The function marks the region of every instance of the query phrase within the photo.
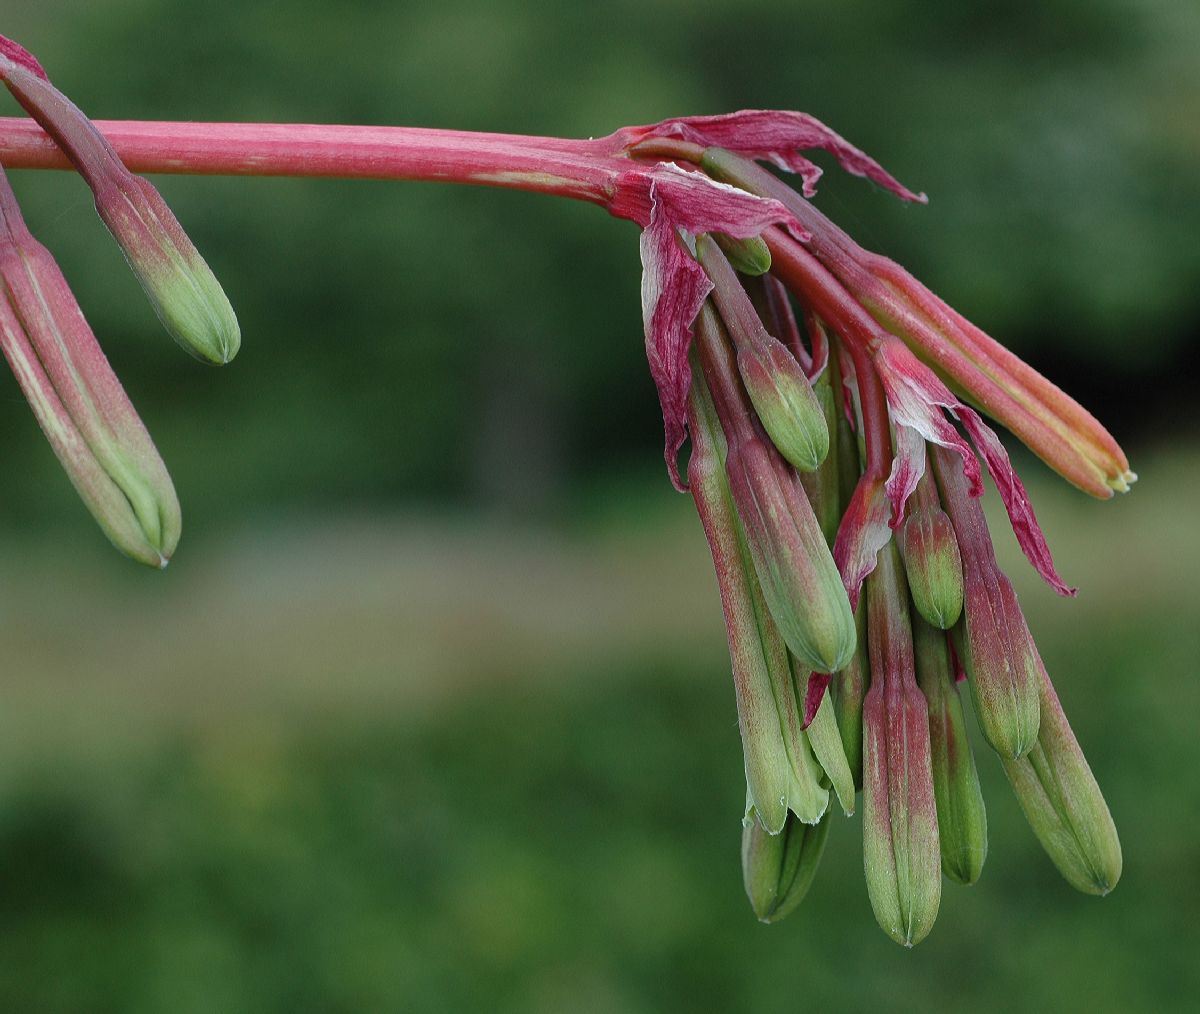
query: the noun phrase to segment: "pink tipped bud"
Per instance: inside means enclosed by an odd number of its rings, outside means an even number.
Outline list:
[[[1122,873],[1122,852],[1117,832],[1105,800],[1074,735],[1041,660],[1037,657],[1041,712],[1040,730],[1037,743],[1025,758],[1004,761],[1004,767],[1028,821],[1051,860],[1072,886],[1081,892],[1104,896],[1115,887]]]
[[[866,581],[872,684],[864,702],[864,864],[869,897],[878,922],[887,934],[906,947],[917,943],[932,929],[940,903],[941,874],[938,824],[930,756],[930,736],[926,701],[915,681],[913,645],[900,561],[892,543],[880,551],[876,570]]]
[[[19,102],[59,146],[92,189],[98,213],[121,248],[151,304],[167,331],[186,351],[204,361],[221,365],[234,357],[240,345],[240,327],[221,286],[156,189],[148,181],[131,173],[95,125],[64,95],[26,63],[15,58],[22,49],[11,43],[0,51],[0,77]]]
[[[52,256],[27,231],[7,181],[0,170],[0,345],[40,424],[78,492],[114,545],[132,558],[156,567],[166,566],[180,535],[180,513],[175,491],[159,455],[91,331]]]
[[[966,730],[962,706],[957,689],[946,635],[915,615],[912,620],[917,680],[928,706],[933,782],[937,813],[942,869],[947,876],[961,884],[974,884],[980,876],[987,853],[987,819],[977,772]]]
[[[897,542],[903,559],[913,601],[918,613],[930,624],[947,631],[957,622],[962,610],[964,594],[962,564],[958,544],[951,521],[939,504],[932,478],[927,472],[918,483],[912,511],[897,534]]]
[[[1003,758],[1024,757],[1037,741],[1040,712],[1036,650],[1010,581],[998,568],[980,501],[970,496],[958,456],[942,447],[929,447],[943,503],[955,530],[962,559],[965,591],[963,622],[955,628],[956,648],[967,673],[979,722],[988,741]]]
[[[812,884],[824,850],[831,819],[827,814],[817,825],[808,825],[790,815],[783,830],[777,835],[768,834],[757,821],[744,822],[742,844],[743,881],[747,895],[757,919],[765,923],[777,922],[793,911],[803,900]]]

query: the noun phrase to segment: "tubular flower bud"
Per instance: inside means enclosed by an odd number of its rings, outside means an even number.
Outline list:
[[[1040,693],[1041,721],[1037,744],[1024,758],[1002,762],[1028,821],[1042,845],[1065,879],[1080,892],[1104,896],[1116,886],[1122,871],[1122,851],[1113,820],[1099,788],[1067,720],[1041,659],[1037,657]]]
[[[987,852],[987,819],[975,763],[966,731],[962,706],[956,687],[946,635],[915,615],[912,622],[917,680],[928,706],[932,774],[938,824],[942,870],[951,879],[964,884],[974,884],[981,874]]]
[[[212,272],[153,185],[130,172],[98,129],[71,101],[25,63],[12,59],[13,49],[0,50],[0,77],[21,105],[57,143],[92,189],[99,215],[116,240],[161,322],[178,344],[198,359],[220,365],[232,359],[240,345],[240,327],[228,300]]]
[[[759,821],[769,834],[779,834],[790,811],[806,823],[816,822],[828,807],[828,790],[820,785],[821,771],[801,726],[787,652],[758,588],[732,504],[721,458],[724,441],[712,402],[699,371],[692,384],[689,424],[693,435],[693,449],[688,468],[689,482],[714,560],[727,629],[750,802],[746,818]]]
[[[930,447],[944,506],[954,527],[962,558],[965,593],[962,622],[955,627],[956,649],[967,673],[978,719],[988,741],[1002,757],[1013,759],[1024,756],[1036,743],[1040,712],[1036,650],[1010,580],[998,569],[980,501],[970,496],[956,456],[942,448]]]
[[[710,236],[697,238],[697,256],[714,284],[713,296],[736,350],[738,370],[759,419],[775,446],[787,461],[802,471],[808,472],[818,467],[829,451],[829,435],[822,407],[799,363],[783,343],[767,333],[728,260]]]
[[[940,629],[948,630],[957,622],[962,610],[964,593],[961,558],[952,523],[940,506],[932,477],[927,472],[918,483],[911,512],[897,534],[897,542],[903,559],[914,606],[926,622]]]
[[[897,942],[909,947],[921,941],[932,928],[940,903],[941,878],[938,822],[931,765],[927,703],[915,681],[913,644],[900,561],[893,544],[880,552],[876,571],[866,580],[872,684],[864,703],[864,864],[869,897],[879,925]]]
[[[770,923],[781,920],[799,905],[810,889],[825,847],[831,820],[828,814],[815,825],[808,825],[790,816],[780,834],[768,834],[757,821],[744,822],[742,837],[742,861],[744,886],[754,912],[761,922]]]
[[[843,668],[853,652],[855,643],[853,618],[842,582],[803,489],[787,465],[751,422],[719,320],[707,304],[697,320],[697,336],[703,368],[728,445],[726,468],[730,489],[758,580],[770,612],[789,649],[810,670],[827,673]]]
[[[154,567],[165,567],[180,536],[180,510],[172,482],[149,436],[94,337],[52,255],[31,236],[22,219],[11,188],[0,169],[0,345],[41,426],[82,499],[115,546],[129,556]]]

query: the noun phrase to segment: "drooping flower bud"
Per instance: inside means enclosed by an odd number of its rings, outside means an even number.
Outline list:
[[[1004,767],[1027,819],[1053,863],[1072,886],[1085,893],[1104,896],[1116,886],[1122,871],[1122,849],[1109,809],[1070,726],[1040,657],[1035,655],[1039,677],[1041,720],[1037,743],[1028,755],[1018,760],[1004,759]]]
[[[937,813],[942,871],[958,883],[973,884],[981,874],[987,852],[987,819],[977,772],[966,730],[962,706],[957,689],[946,635],[919,616],[912,616],[912,625],[917,682],[927,701],[933,782]]]
[[[129,556],[154,567],[166,566],[180,535],[180,510],[172,482],[149,436],[101,350],[52,255],[28,233],[7,180],[0,169],[0,345],[41,426],[79,494],[114,545]]]
[[[761,823],[769,834],[779,834],[790,811],[809,824],[817,821],[828,807],[828,790],[820,785],[821,771],[802,728],[787,651],[760,592],[731,500],[722,459],[724,438],[701,370],[694,371],[688,416],[694,446],[688,467],[689,484],[712,552],[726,623],[750,803],[746,818]]]
[[[700,359],[728,445],[726,468],[730,489],[760,587],[772,616],[789,649],[808,669],[825,673],[834,672],[844,666],[854,651],[855,634],[853,618],[840,576],[799,481],[773,447],[757,430],[742,394],[721,323],[710,304],[705,304],[696,322],[696,341]]]
[[[782,832],[775,835],[768,834],[757,821],[744,822],[742,838],[742,858],[744,886],[755,915],[765,924],[779,921],[795,909],[805,897],[813,881],[827,840],[830,818],[828,812],[817,825],[808,825],[790,815]]]
[[[932,476],[927,472],[919,481],[911,503],[910,512],[897,535],[898,546],[903,560],[913,601],[918,613],[930,624],[942,630],[948,630],[957,622],[962,610],[964,594],[961,557],[952,523],[941,507]]]
[[[829,435],[821,405],[797,360],[782,343],[767,333],[729,262],[713,239],[706,235],[697,238],[697,257],[714,284],[713,295],[736,349],[738,370],[758,417],[776,447],[786,460],[802,471],[811,471],[821,463],[829,449]]]
[[[891,542],[879,554],[876,570],[866,581],[872,684],[864,703],[864,864],[869,897],[879,925],[897,942],[912,947],[931,931],[939,907],[941,880],[938,822],[932,777],[927,703],[915,681],[912,637],[900,559]]]
[[[962,622],[954,628],[955,647],[968,675],[977,717],[988,741],[1004,759],[1025,756],[1037,740],[1040,710],[1036,650],[1010,580],[998,568],[980,501],[970,496],[958,457],[943,448],[930,446],[929,453],[934,466],[942,502],[955,530],[962,560],[965,592]]]
[[[14,50],[0,51],[0,77],[21,105],[57,143],[93,191],[98,213],[122,250],[160,320],[178,344],[198,359],[218,365],[232,360],[240,345],[240,327],[223,289],[154,186],[130,172],[98,129],[68,98],[26,64],[10,58]]]

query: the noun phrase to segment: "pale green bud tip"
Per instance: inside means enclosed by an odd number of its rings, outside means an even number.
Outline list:
[[[757,236],[744,239],[736,239],[720,233],[713,233],[717,243],[737,272],[745,275],[757,277],[769,271],[772,263],[770,251],[765,241]]]
[[[231,361],[240,348],[241,336],[240,327],[233,309],[222,288],[202,258],[195,253],[186,267],[182,260],[175,262],[159,281],[153,281],[135,268],[156,313],[170,335],[183,349],[202,361],[215,365],[222,365]]]
[[[219,282],[157,190],[146,180],[119,168],[94,187],[97,210],[121,249],[162,324],[180,346],[199,360],[218,365],[229,362],[239,350],[241,337],[237,318]]]
[[[746,893],[756,917],[764,923],[777,922],[794,910],[803,900],[812,885],[826,843],[830,822],[827,814],[817,825],[808,825],[791,816],[780,834],[769,835],[755,818],[744,823],[742,842],[743,879]]]
[[[955,533],[949,518],[939,507],[917,509],[907,520],[898,535],[898,543],[904,562],[913,602],[921,616],[931,625],[944,630],[951,628],[957,621],[962,611],[964,594],[962,563]]]
[[[763,331],[739,345],[737,356],[738,369],[757,414],[773,443],[787,461],[801,471],[810,472],[819,467],[829,451],[829,432],[822,405],[797,361],[781,342]]]

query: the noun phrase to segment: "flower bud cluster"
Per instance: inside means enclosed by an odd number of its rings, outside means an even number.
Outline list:
[[[1115,489],[1132,474],[1109,436],[1069,399],[1023,365],[997,374],[994,364],[1010,362],[954,316],[893,318],[868,279],[884,276],[916,306],[932,298],[909,276],[882,268],[769,173],[725,150],[704,146],[703,128],[690,125],[682,152],[713,177],[790,209],[805,231],[779,224],[764,229],[761,242],[678,229],[677,244],[708,278],[693,327],[688,425],[693,446],[687,475],[717,569],[732,659],[747,783],[742,850],[744,885],[756,916],[771,923],[794,909],[810,888],[825,842],[834,798],[848,815],[862,791],[864,867],[869,899],[881,928],[897,942],[910,947],[930,933],[939,908],[942,878],[970,885],[981,876],[988,849],[986,812],[958,683],[964,678],[985,740],[998,756],[1037,837],[1069,883],[1086,892],[1107,893],[1120,877],[1121,853],[1111,817],[1053,691],[1009,579],[999,570],[981,504],[981,459],[997,484],[1019,540],[1036,569],[1062,594],[1073,593],[1058,576],[1022,486],[998,440],[974,409],[957,399],[937,376],[946,366],[929,334],[941,326],[988,352],[989,374],[958,382],[987,408],[988,385],[1041,394],[1016,431],[1026,440],[1035,422],[1045,428],[1035,450],[1065,449],[1063,459],[1050,461],[1073,480],[1091,470],[1093,492]]]

